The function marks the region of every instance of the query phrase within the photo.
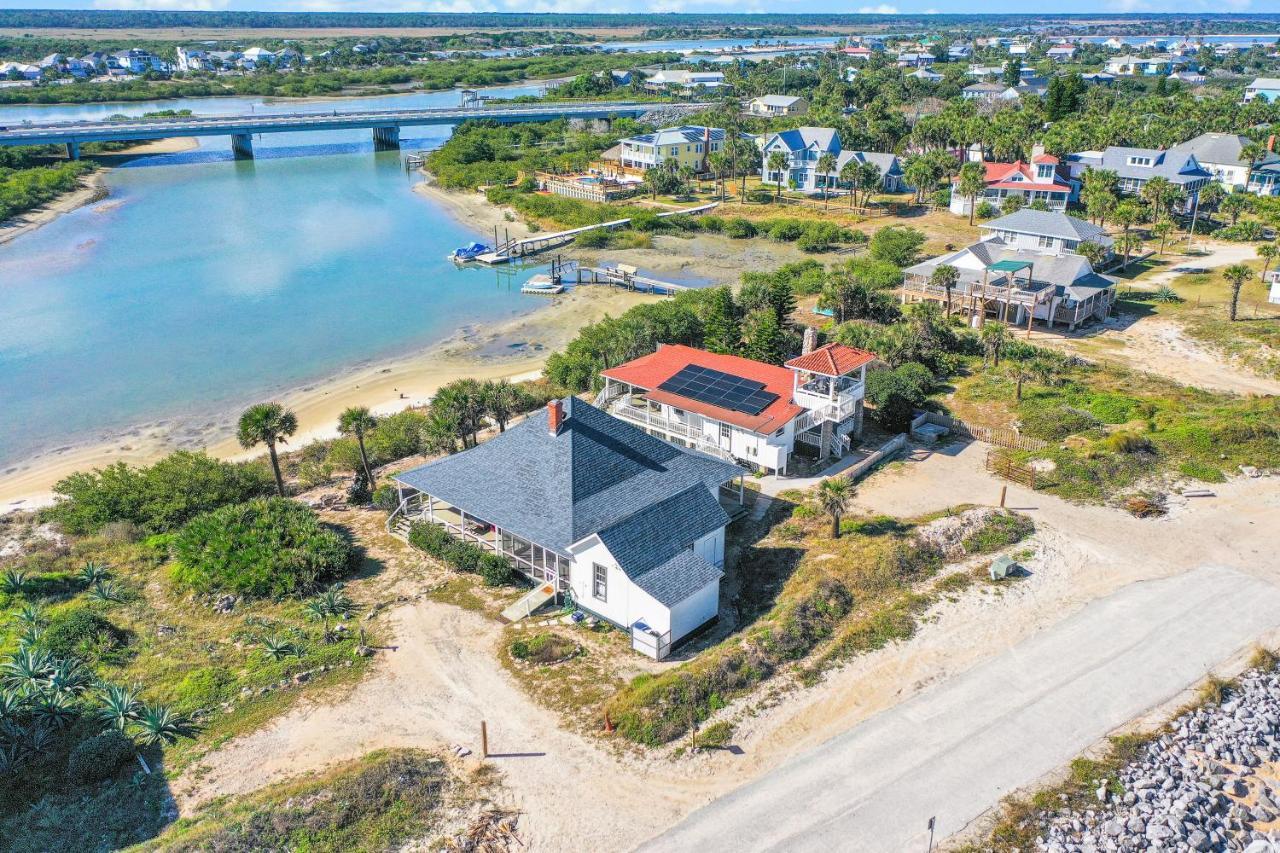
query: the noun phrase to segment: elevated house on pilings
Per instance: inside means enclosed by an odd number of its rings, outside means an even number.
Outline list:
[[[1111,257],[1113,241],[1100,227],[1065,214],[1024,209],[981,225],[983,240],[957,251],[922,262],[904,270],[904,282],[900,292],[903,304],[927,301],[951,305],[951,310],[969,317],[975,327],[988,317],[1031,329],[1032,322],[1039,321],[1047,328],[1066,327],[1069,331],[1084,323],[1105,319],[1116,299],[1115,281],[1095,272],[1089,260],[1077,252],[1082,243],[1091,242],[1101,246],[1106,258]],[[932,280],[934,272],[943,265],[954,267],[959,275],[950,292]]]
[[[744,470],[736,465],[667,443],[576,398],[549,402],[548,407],[476,447],[393,476],[401,500],[387,527],[405,537],[416,522],[440,525],[454,537],[509,560],[515,570],[560,596],[570,596],[579,609],[630,631],[634,648],[657,658],[717,616],[725,553],[725,529],[732,517],[742,514]]]

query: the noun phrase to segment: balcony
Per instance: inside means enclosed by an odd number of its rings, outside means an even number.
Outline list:
[[[685,420],[669,418],[644,406],[636,406],[631,395],[624,395],[608,410],[612,415],[642,428],[663,433],[664,437],[679,439],[694,449],[732,462],[731,454],[707,438],[703,431],[704,418],[697,415],[687,415]]]

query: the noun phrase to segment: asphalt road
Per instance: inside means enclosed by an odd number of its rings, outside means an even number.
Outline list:
[[[641,847],[646,851],[869,851],[925,851],[928,841],[927,820],[935,815],[938,840],[958,831],[1007,794],[1062,766],[1108,732],[1173,697],[1268,630],[1280,627],[1280,588],[1234,570],[1209,567],[1168,579],[1137,583],[1093,603],[1053,627],[875,717],[691,814],[685,821]]]

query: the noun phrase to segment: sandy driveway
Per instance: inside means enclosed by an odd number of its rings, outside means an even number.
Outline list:
[[[384,746],[478,744],[478,721],[488,720],[494,752],[543,754],[498,759],[512,805],[524,812],[520,828],[530,850],[628,849],[658,834],[716,798],[779,767],[800,752],[821,745],[930,687],[954,679],[1137,580],[1177,576],[1207,564],[1249,569],[1263,580],[1280,581],[1280,563],[1274,557],[1274,519],[1280,511],[1280,491],[1275,480],[1259,479],[1216,486],[1220,497],[1175,507],[1165,520],[1140,521],[1105,508],[1077,506],[1011,486],[1008,504],[1028,509],[1040,528],[1030,578],[995,595],[972,592],[935,608],[913,640],[856,659],[818,685],[761,705],[759,694],[728,709],[742,712],[735,737],[744,754],[717,752],[671,760],[619,759],[590,742],[557,729],[555,717],[532,702],[494,662],[497,625],[474,614],[436,603],[411,604],[393,612],[400,650],[385,653],[380,667],[337,705],[302,705],[258,732],[223,745],[173,786],[184,813],[215,796],[239,793]],[[972,444],[961,452],[924,454],[876,473],[861,486],[856,502],[861,509],[905,516],[965,501],[990,503],[998,499],[1000,484],[981,469],[985,446]],[[1138,710],[1161,702],[1168,688],[1162,684],[1130,697]],[[1206,626],[1194,635],[1208,644],[1216,627]],[[1098,721],[1100,735],[1111,717]]]
[[[920,851],[928,844],[928,818],[936,816],[938,838],[957,832],[999,798],[1062,765],[1107,732],[1178,692],[1263,632],[1280,628],[1280,587],[1230,570],[1205,568],[1173,578],[1131,585],[966,673],[938,685],[797,758],[758,781],[721,798],[644,847],[646,851],[692,850],[705,851]]]
[[[1241,394],[1280,395],[1280,381],[1256,374],[1237,365],[1187,336],[1178,322],[1152,314],[1118,326],[1086,329],[1081,335],[1071,336],[1033,331],[1032,341],[1039,344],[1070,350],[1090,358],[1103,358],[1182,383],[1207,389]],[[1134,284],[1144,290],[1155,290],[1183,274],[1179,269],[1190,267],[1209,270],[1256,259],[1256,252],[1252,244],[1210,243],[1208,254],[1183,260],[1171,267],[1138,279]]]

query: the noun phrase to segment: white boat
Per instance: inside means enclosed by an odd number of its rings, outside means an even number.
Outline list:
[[[531,277],[521,288],[521,293],[541,295],[554,295],[562,293],[565,289],[564,285],[545,274],[539,273]]]

